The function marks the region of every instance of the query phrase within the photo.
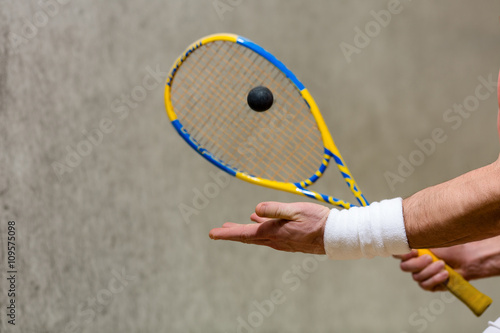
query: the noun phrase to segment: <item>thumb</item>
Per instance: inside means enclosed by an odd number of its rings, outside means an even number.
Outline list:
[[[296,205],[287,203],[273,202],[262,202],[256,206],[255,211],[257,215],[261,217],[272,218],[277,218],[281,219],[292,220],[296,217],[299,212],[296,208]]]

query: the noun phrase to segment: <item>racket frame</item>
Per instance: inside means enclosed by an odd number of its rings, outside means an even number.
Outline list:
[[[343,178],[360,205],[367,206],[368,202],[357,185],[343,158],[335,144],[316,103],[307,89],[287,67],[273,55],[260,46],[248,39],[234,34],[224,33],[210,35],[200,39],[190,45],[185,51],[174,63],[167,79],[164,97],[167,114],[173,126],[181,136],[190,146],[211,163],[233,176],[253,184],[301,195],[332,204],[347,209],[355,205],[337,198],[307,189],[307,187],[313,184],[322,176],[330,162],[332,156]],[[198,143],[183,127],[176,114],[171,101],[171,85],[179,68],[192,52],[202,46],[215,41],[223,41],[232,42],[249,48],[276,66],[295,86],[308,106],[318,126],[324,146],[324,153],[322,162],[317,171],[309,178],[295,183],[275,181],[254,176],[236,169],[214,157],[211,153],[202,147]]]

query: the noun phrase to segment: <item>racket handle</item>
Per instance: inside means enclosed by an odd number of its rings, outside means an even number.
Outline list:
[[[458,273],[445,263],[445,268],[449,274],[449,279],[445,286],[448,290],[472,310],[473,313],[479,318],[492,302],[492,299],[478,290],[467,281]],[[439,260],[429,249],[418,249],[418,255],[420,256],[426,254],[431,256],[433,261],[437,261]]]

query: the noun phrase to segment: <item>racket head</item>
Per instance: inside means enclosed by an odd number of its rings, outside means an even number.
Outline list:
[[[288,68],[270,53],[246,38],[232,34],[215,34],[203,38],[190,45],[174,63],[167,79],[165,91],[165,103],[168,116],[176,130],[191,147],[210,162],[231,175],[255,184],[308,196],[324,201],[321,195],[304,189],[317,181],[325,171],[331,158],[335,160],[352,191],[359,192],[357,199],[362,204],[363,198],[335,145],[313,98],[305,87]],[[269,87],[276,99],[270,109],[264,112],[254,112],[247,104],[248,91],[257,86]]]

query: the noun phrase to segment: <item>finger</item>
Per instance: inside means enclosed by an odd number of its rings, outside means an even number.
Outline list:
[[[265,222],[256,224],[239,224],[230,222],[226,222],[221,228],[215,228],[210,231],[209,236],[213,239],[233,240],[242,242],[245,241],[269,239],[275,238],[276,235],[282,226],[287,221],[279,220],[270,220]]]
[[[445,291],[447,290],[446,285],[448,279],[446,279],[445,282],[441,283],[437,285],[434,288],[433,287],[431,291],[433,292],[440,291]]]
[[[271,220],[273,219],[258,216],[256,213],[252,213],[250,217],[250,219],[254,222],[259,223],[263,223]]]
[[[296,204],[285,203],[275,202],[262,202],[256,206],[256,210],[255,211],[258,216],[262,217],[283,219],[290,220],[294,220],[298,212],[296,208]]]
[[[420,283],[419,284],[421,288],[425,290],[432,291],[442,290],[441,288],[445,286],[439,286],[442,284],[446,282],[449,277],[449,273],[445,270],[443,270],[443,271]]]
[[[248,240],[256,238],[258,228],[261,224],[239,224],[227,222],[220,228],[216,228],[212,229],[209,233],[210,238],[215,240],[219,239],[226,240],[234,240],[239,241]]]
[[[402,261],[406,261],[412,258],[417,257],[418,257],[418,251],[416,250],[412,250],[412,251],[406,254],[398,255],[393,255],[393,257],[397,259],[401,259]]]
[[[235,223],[231,222],[227,222],[223,224],[222,227],[223,228],[229,228],[239,226],[240,224]]]
[[[401,262],[400,267],[403,271],[412,273],[419,272],[432,263],[432,258],[431,256],[426,254],[415,258],[410,259],[406,261]]]
[[[419,272],[415,273],[412,274],[414,280],[418,282],[422,282],[429,279],[430,278],[444,270],[445,265],[443,261],[439,260],[429,265]]]

